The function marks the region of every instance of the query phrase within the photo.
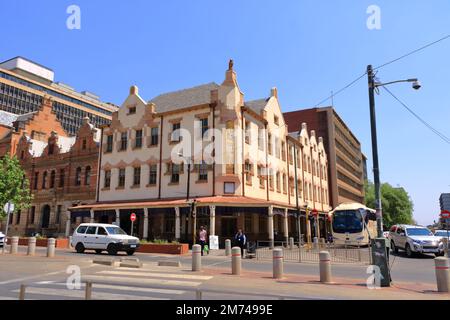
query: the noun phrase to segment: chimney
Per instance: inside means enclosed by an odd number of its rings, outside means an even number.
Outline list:
[[[130,87],[130,95],[138,95],[138,91],[139,91],[137,86],[135,85],[134,85]]]
[[[272,87],[271,89],[271,93],[270,96],[273,97],[277,98],[278,100],[278,92],[276,87]]]
[[[156,105],[154,103],[150,102],[148,102],[147,105],[150,109],[150,111],[152,114],[156,113]]]

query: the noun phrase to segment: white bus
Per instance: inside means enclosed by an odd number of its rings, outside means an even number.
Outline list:
[[[376,211],[365,206],[365,205],[358,203],[343,203],[335,208],[331,213],[332,225],[332,233],[334,244],[339,245],[361,246],[365,246],[369,245],[371,239],[376,237]]]

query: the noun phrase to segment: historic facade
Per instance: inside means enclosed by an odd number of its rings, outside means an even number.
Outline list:
[[[85,118],[76,136],[67,136],[60,122],[52,109],[51,99],[46,98],[40,109],[24,116],[18,116],[13,120],[9,131],[0,141],[0,148],[3,157],[7,152],[18,157],[30,183],[30,191],[33,195],[31,206],[26,212],[17,212],[10,216],[10,234],[30,235],[36,233],[51,236],[65,235],[66,223],[78,224],[80,219],[67,222],[67,208],[83,204],[94,202],[96,198],[96,188],[100,131],[90,123],[89,118]],[[4,123],[4,129],[9,125]]]
[[[143,238],[191,241],[200,225],[207,226],[210,235],[218,235],[221,243],[228,237],[232,237],[238,228],[243,228],[250,240],[267,239],[273,245],[276,240],[286,241],[289,236],[298,237],[300,233],[305,240],[315,235],[324,236],[327,213],[330,209],[328,195],[327,158],[322,139],[316,136],[315,131],[309,132],[305,124],[300,126],[296,134],[289,134],[280,107],[277,89],[273,88],[269,97],[246,102],[238,84],[231,60],[222,84],[211,83],[160,95],[147,102],[140,95],[136,86],[131,87],[129,96],[118,111],[113,113],[111,124],[102,127],[101,149],[99,157],[100,174],[97,183],[98,194],[96,203],[69,208],[70,219],[88,218],[92,221],[99,221],[119,224],[126,232],[131,232],[130,213],[134,212],[138,216],[132,232]],[[318,228],[311,228],[311,211],[320,213],[314,223]],[[70,234],[72,228],[67,224],[66,234]]]

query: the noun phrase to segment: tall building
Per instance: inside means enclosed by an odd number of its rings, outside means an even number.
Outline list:
[[[440,204],[440,208],[441,210],[445,210],[450,211],[450,193],[442,193],[440,196],[439,200]]]
[[[111,120],[111,113],[117,110],[117,106],[107,103],[101,102],[99,97],[87,91],[79,93],[69,86],[60,82],[54,82],[54,72],[48,68],[22,57],[16,57],[0,63],[0,110],[19,115],[26,114],[37,111],[43,103],[44,96],[52,97],[52,107],[56,114],[57,119],[60,121],[65,131],[70,135],[75,135],[78,130],[81,126],[85,117],[89,117],[92,124],[98,127],[107,123]]]
[[[333,208],[344,202],[353,202],[364,203],[364,179],[367,174],[365,167],[365,157],[361,151],[361,144],[345,123],[332,107],[323,107],[287,112],[283,114],[287,124],[289,132],[297,132],[301,123],[307,123],[309,129],[315,130],[317,135],[323,137],[325,149],[328,156],[329,189],[331,204]]]
[[[279,102],[277,88],[272,88],[270,97],[246,102],[238,84],[231,60],[223,84],[210,83],[160,95],[147,102],[141,96],[136,86],[131,87],[129,95],[117,112],[113,113],[112,122],[102,128],[102,143],[100,157],[97,203],[68,208],[73,216],[90,216],[89,221],[114,221],[129,233],[131,228],[129,216],[133,212],[137,217],[133,232],[143,238],[190,241],[200,225],[207,227],[210,235],[218,235],[221,246],[226,238],[233,237],[238,228],[243,228],[250,240],[262,239],[287,241],[288,236],[298,238],[299,233],[310,238],[315,235],[325,237],[327,214],[330,209],[327,193],[327,155],[321,138],[303,124],[297,134],[289,135]],[[312,222],[310,212],[315,209],[317,213]]]

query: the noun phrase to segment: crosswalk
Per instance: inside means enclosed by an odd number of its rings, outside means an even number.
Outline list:
[[[77,300],[85,298],[85,283],[88,281],[92,282],[92,299],[99,300],[157,300],[180,299],[195,299],[195,288],[199,286],[203,283],[213,278],[212,276],[187,274],[178,272],[170,272],[161,270],[147,269],[121,268],[107,270],[100,270],[96,272],[82,276],[81,288],[72,290],[68,288],[66,283],[62,281],[40,281],[27,284],[26,289],[25,299],[50,300]],[[19,294],[19,289],[10,290],[11,296],[0,297],[0,300],[6,299],[17,298]]]

